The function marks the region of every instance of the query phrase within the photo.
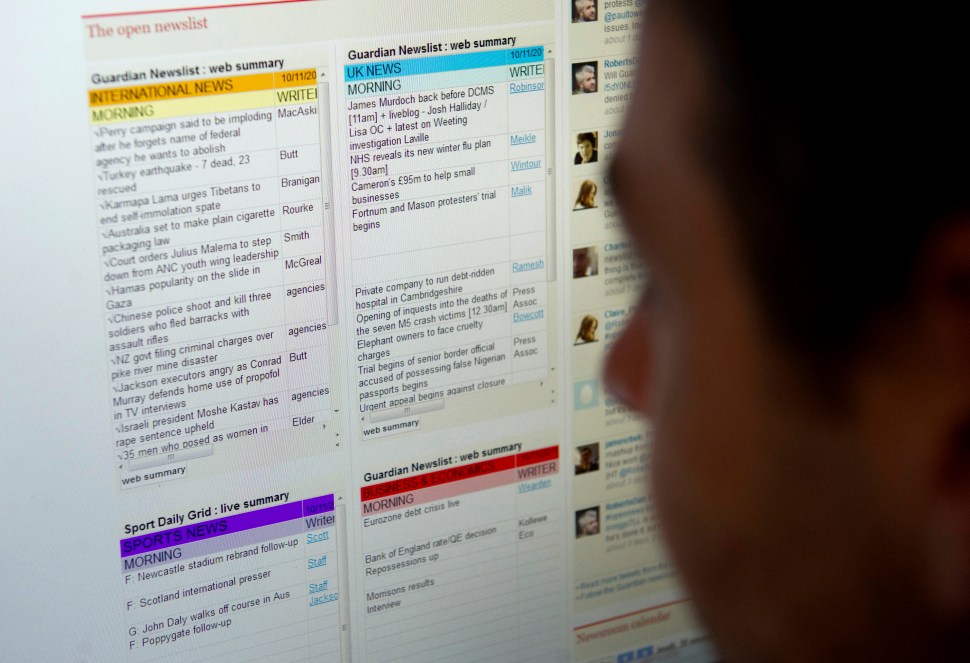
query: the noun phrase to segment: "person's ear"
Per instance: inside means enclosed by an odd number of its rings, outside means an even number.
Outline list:
[[[929,520],[926,524],[930,587],[936,607],[953,618],[970,619],[970,212],[943,226],[928,242],[914,279],[924,338],[938,383],[935,391],[940,407],[934,409],[938,419],[927,442],[932,450],[926,469],[930,472],[928,487]]]

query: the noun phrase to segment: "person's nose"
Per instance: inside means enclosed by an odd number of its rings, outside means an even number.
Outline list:
[[[649,374],[651,355],[649,327],[650,323],[645,312],[635,311],[620,336],[615,342],[606,360],[604,373],[607,389],[628,407],[637,411],[646,416],[650,415],[650,378]]]

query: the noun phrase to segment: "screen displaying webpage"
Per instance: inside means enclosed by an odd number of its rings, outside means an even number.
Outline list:
[[[23,351],[7,372],[15,411],[5,441],[12,529],[53,517],[61,528],[53,541],[3,545],[15,573],[2,615],[14,629],[10,660],[207,661],[714,661],[661,541],[646,475],[651,455],[649,427],[604,389],[603,359],[628,317],[646,276],[624,235],[607,174],[633,84],[643,0],[564,0],[476,3],[325,0],[242,3],[183,8],[146,2],[55,3],[52,35],[23,66],[58,81],[37,94],[51,139],[43,152],[22,157],[35,189],[5,183],[14,211],[33,223],[15,232],[44,253],[7,262],[48,299],[13,296],[32,321],[7,341]],[[30,140],[8,123],[13,149]]]

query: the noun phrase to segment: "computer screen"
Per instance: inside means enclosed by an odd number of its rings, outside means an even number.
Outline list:
[[[651,456],[649,426],[604,390],[601,363],[633,308],[645,275],[623,233],[607,174],[633,84],[643,0],[491,0],[487,2],[342,0],[191,3],[160,0],[59,0],[11,9],[2,49],[11,74],[3,124],[6,290],[3,459],[4,659],[14,661],[574,661],[578,663],[715,659],[662,543],[646,478]]]

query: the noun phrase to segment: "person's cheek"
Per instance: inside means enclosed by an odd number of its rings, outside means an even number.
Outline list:
[[[627,406],[646,416],[650,415],[650,390],[649,385],[650,345],[649,322],[644,312],[634,312],[620,337],[614,344],[606,361],[605,370],[605,378],[608,389]]]

